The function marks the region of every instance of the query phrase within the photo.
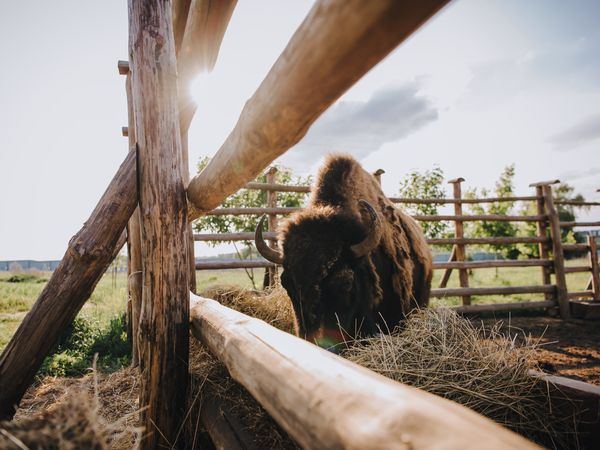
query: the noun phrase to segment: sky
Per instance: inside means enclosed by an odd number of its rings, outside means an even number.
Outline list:
[[[505,165],[516,164],[516,193],[530,195],[529,183],[556,178],[569,183],[589,200],[600,200],[600,101],[600,2],[589,0],[455,0],[360,80],[313,125],[303,140],[277,161],[300,174],[314,174],[325,152],[342,151],[354,154],[368,171],[384,168],[383,189],[390,196],[397,194],[399,180],[411,170],[429,170],[438,165],[448,179],[464,177],[464,187],[492,187]],[[76,0],[0,2],[0,200],[2,207],[0,226],[0,260],[27,259],[61,259],[70,238],[84,224],[127,152],[127,139],[121,136],[121,127],[127,124],[124,78],[117,73],[117,60],[128,58],[127,6],[125,0],[86,1]],[[310,0],[239,0],[227,31],[215,69],[198,77],[190,89],[199,106],[189,133],[190,173],[201,156],[214,154],[231,131],[246,100],[253,94],[313,4]],[[196,244],[197,257],[224,251]],[[598,207],[584,218],[600,221]]]

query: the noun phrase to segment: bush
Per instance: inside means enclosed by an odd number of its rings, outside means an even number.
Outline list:
[[[6,281],[12,283],[24,283],[28,282],[35,283],[42,283],[47,281],[47,279],[38,276],[34,274],[28,274],[23,273],[19,274],[15,274],[9,277]]]
[[[131,346],[127,339],[127,329],[125,313],[110,320],[108,324],[103,326],[98,322],[82,317],[77,317],[69,327],[51,353],[44,361],[37,375],[62,376],[81,376],[92,366],[94,355],[98,353],[98,369],[105,371],[112,371],[117,370],[130,363]]]

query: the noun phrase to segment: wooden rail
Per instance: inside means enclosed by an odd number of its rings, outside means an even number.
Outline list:
[[[192,295],[191,322],[193,335],[202,342],[224,363],[232,377],[246,388],[281,426],[305,449],[342,448],[354,449],[377,448],[401,449],[412,448],[449,448],[480,449],[483,441],[487,449],[539,448],[530,442],[484,417],[458,404],[390,380],[265,323],[225,307],[215,301]]]
[[[383,58],[447,3],[447,0],[426,0],[415,2],[400,2],[393,0],[366,2],[359,0],[338,0],[334,1],[317,1],[255,93],[247,102],[234,129],[202,173],[193,178],[188,187],[188,198],[197,210],[190,215],[194,217],[214,209],[227,197],[241,188],[274,160],[298,142],[305,134],[312,123],[349,88]]]
[[[432,289],[431,292],[431,296],[438,298],[460,296],[483,295],[511,295],[518,294],[541,293],[548,293],[553,292],[557,288],[553,285],[535,285],[533,286],[513,286],[491,287],[480,287],[476,288],[472,287],[464,288],[454,288]]]

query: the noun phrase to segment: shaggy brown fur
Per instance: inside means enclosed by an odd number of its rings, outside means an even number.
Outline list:
[[[281,280],[293,299],[295,294],[290,291],[289,284],[302,287],[303,311],[295,305],[297,314],[308,315],[307,322],[315,316],[320,305],[312,303],[309,297],[326,299],[335,296],[335,292],[323,292],[323,286],[307,288],[322,279],[339,265],[339,260],[353,260],[350,246],[363,240],[369,231],[365,227],[359,200],[363,199],[369,202],[376,211],[383,225],[383,233],[379,246],[359,263],[350,262],[360,286],[370,286],[369,292],[355,292],[355,300],[368,302],[356,311],[365,315],[371,314],[383,330],[395,327],[414,307],[425,307],[428,303],[432,272],[432,256],[420,227],[413,219],[396,207],[386,198],[374,176],[365,171],[355,159],[346,155],[330,155],[320,171],[308,207],[285,222],[280,231],[284,254],[284,272]],[[335,275],[344,285],[344,277],[351,276],[346,268]],[[340,305],[338,311],[343,306],[351,308],[356,305]],[[315,292],[305,292],[310,288]]]

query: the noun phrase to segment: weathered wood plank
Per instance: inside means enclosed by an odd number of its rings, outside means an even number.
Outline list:
[[[598,254],[596,238],[597,237],[589,235],[588,238],[588,244],[590,249],[589,256],[589,265],[591,272],[591,287],[594,293],[594,300],[600,300],[600,265],[598,259]]]
[[[556,302],[551,300],[544,300],[542,301],[512,302],[508,303],[478,304],[464,305],[450,308],[460,313],[468,314],[471,313],[477,313],[499,311],[514,311],[532,309],[548,308],[557,306]]]
[[[262,259],[257,260],[241,260],[219,261],[198,261],[195,266],[197,270],[214,270],[227,269],[250,268],[273,268],[278,266],[276,264]]]
[[[457,448],[466,449],[480,449],[483,441],[487,449],[524,448],[539,448],[532,443],[470,410],[453,402],[390,380],[265,323],[225,307],[213,300],[192,296],[193,305],[191,311],[192,331],[226,366],[233,378],[244,386],[265,408],[278,423],[305,449],[341,448],[352,449],[378,448],[395,449]]]
[[[135,125],[139,155],[138,162],[140,199],[141,233],[143,244],[143,297],[140,321],[140,393],[141,421],[145,429],[142,449],[154,449],[162,446],[177,447],[182,443],[176,441],[185,411],[188,377],[189,332],[189,286],[187,224],[187,207],[184,184],[177,87],[177,72],[172,25],[171,4],[167,2],[149,2],[142,0],[129,0],[129,45]]]
[[[131,335],[130,338],[132,345],[132,366],[139,366],[139,324],[142,302],[142,247],[140,223],[140,215],[139,208],[136,208],[129,221],[127,226],[128,238],[128,289],[129,301],[131,305],[129,318]],[[131,81],[131,75],[129,71],[126,80],[126,92],[128,111],[128,127],[131,131],[128,136],[130,151],[136,151],[135,117],[134,116]],[[139,201],[136,190],[136,205]]]
[[[554,263],[554,272],[556,283],[556,297],[558,302],[561,318],[566,319],[570,317],[570,309],[568,299],[568,292],[565,274],[565,266],[559,217],[554,204],[552,189],[551,184],[546,184],[541,188],[543,189],[545,210],[548,217],[550,233],[552,240],[552,256]]]
[[[462,203],[454,203],[454,214],[457,218],[454,220],[455,238],[460,239],[464,237],[464,223],[458,219],[463,216]],[[448,182],[452,184],[453,190],[453,198],[459,201],[462,197],[461,183],[465,180],[462,178],[458,178]],[[458,243],[453,248],[456,261],[460,263],[464,262],[466,258],[466,254],[465,245]],[[469,280],[467,268],[462,267],[458,269],[459,275],[459,284],[461,288],[469,288]],[[463,305],[470,305],[471,300],[469,295],[463,295],[461,299]]]
[[[234,129],[202,173],[193,178],[188,188],[188,198],[199,212],[207,212],[215,208],[227,197],[253,179],[276,158],[297,143],[305,134],[312,123],[351,86],[444,5],[448,0],[428,0],[404,2],[385,0],[370,2],[359,0],[321,0],[316,2],[258,89],[246,104]]]
[[[556,288],[554,285],[535,285],[531,286],[503,286],[499,287],[457,288],[431,289],[431,296],[439,298],[444,297],[449,297],[469,295],[506,295],[532,293],[537,293],[554,292]]]
[[[124,229],[136,206],[137,191],[136,180],[135,152],[130,152],[121,166],[89,218],[79,232],[70,240],[68,248],[58,267],[54,272],[35,303],[0,356],[0,420],[11,419],[25,391],[31,383],[43,360],[75,317],[114,258],[115,250]]]

